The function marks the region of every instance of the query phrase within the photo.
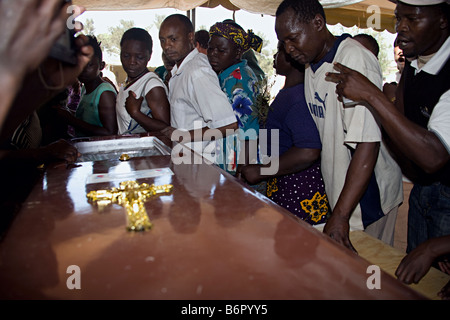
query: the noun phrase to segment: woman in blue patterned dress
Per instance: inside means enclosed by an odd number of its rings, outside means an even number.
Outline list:
[[[210,37],[207,55],[212,68],[218,75],[221,88],[227,95],[235,113],[239,127],[238,133],[217,142],[216,153],[216,164],[231,174],[236,174],[239,165],[251,163],[258,163],[258,136],[259,126],[258,119],[253,114],[253,107],[258,93],[257,84],[258,80],[251,68],[247,65],[247,61],[241,57],[248,50],[261,51],[262,40],[250,31],[246,32],[238,25],[232,22],[218,22],[209,29]]]

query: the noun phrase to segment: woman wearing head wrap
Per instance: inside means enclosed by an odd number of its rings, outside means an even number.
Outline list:
[[[247,50],[252,49],[258,52],[261,52],[263,42],[261,38],[254,34],[252,30],[245,31],[242,27],[230,20],[226,20],[223,22],[218,22],[211,27],[209,32],[210,36],[210,46],[213,39],[223,38],[227,40],[230,50],[236,55],[232,57],[238,62],[241,60],[242,56]],[[225,61],[216,62],[213,66],[213,69],[218,73],[231,65],[226,66],[227,62]],[[226,42],[222,40],[223,43]],[[222,68],[222,70],[218,69]]]
[[[216,155],[216,163],[223,169],[232,174],[239,172],[238,166],[245,164],[258,162],[258,152],[257,143],[259,127],[258,119],[253,113],[253,106],[258,94],[257,83],[258,81],[252,69],[247,65],[247,61],[242,59],[243,53],[250,49],[260,51],[262,46],[262,40],[251,31],[246,32],[237,24],[230,22],[219,22],[210,27],[210,39],[207,54],[211,65],[213,69],[218,75],[220,84],[222,89],[227,95],[235,113],[239,126],[238,134],[230,136],[223,140],[223,145],[217,146]]]

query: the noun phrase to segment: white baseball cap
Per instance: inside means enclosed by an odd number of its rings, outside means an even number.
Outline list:
[[[444,3],[450,4],[450,0],[390,0],[390,1],[395,3],[402,2],[402,3],[417,6],[424,6],[435,5],[439,4]]]

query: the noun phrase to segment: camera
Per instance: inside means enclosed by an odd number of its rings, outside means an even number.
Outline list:
[[[74,41],[75,41],[75,31],[70,29],[66,27],[65,33],[59,37],[52,47],[50,51],[50,57],[54,58],[61,61],[69,64],[73,64],[73,65],[77,63],[76,49]]]
[[[65,31],[56,41],[51,48],[49,56],[56,59],[69,64],[73,65],[77,63],[77,56],[75,42],[75,32],[74,28],[69,28],[66,23]],[[61,3],[62,6],[67,3],[71,3],[71,0],[62,0]]]

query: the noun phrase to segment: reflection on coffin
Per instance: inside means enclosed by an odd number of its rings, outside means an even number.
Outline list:
[[[82,155],[77,160],[78,162],[93,161],[119,159],[124,153],[130,157],[138,157],[164,155],[170,155],[171,149],[158,138],[151,136],[144,136],[142,137],[131,137],[120,139],[100,140],[74,141],[74,145]]]
[[[368,290],[367,283],[369,262],[349,251],[306,223],[300,220],[216,166],[206,163],[182,164],[174,165],[170,155],[171,142],[160,136],[148,137],[152,139],[111,138],[101,142],[78,144],[83,154],[94,154],[101,150],[112,158],[98,161],[84,160],[73,165],[49,167],[24,203],[0,245],[0,299],[147,299],[151,300],[200,299],[257,300],[296,299],[424,299],[423,295],[403,285],[386,273],[380,273],[382,286],[380,290]],[[113,202],[101,207],[88,201],[87,193],[97,190],[110,190],[128,178],[150,185],[173,185],[170,194],[163,194],[143,203],[153,226],[148,230],[137,233],[126,230],[125,208]],[[132,157],[127,161],[120,161],[111,145],[126,145],[143,150],[139,145],[143,140],[162,154],[149,156]],[[71,274],[67,271],[75,265],[81,272],[81,290],[69,290],[67,282]],[[119,152],[131,152],[128,147]]]

